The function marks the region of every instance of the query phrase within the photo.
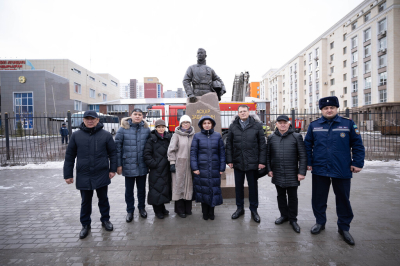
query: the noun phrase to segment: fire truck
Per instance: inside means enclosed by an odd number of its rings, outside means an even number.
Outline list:
[[[159,119],[163,119],[166,123],[169,132],[175,132],[175,128],[179,125],[179,121],[182,116],[186,113],[186,105],[157,105],[147,109],[146,120],[149,124],[151,129],[155,129],[154,128],[155,121]],[[249,106],[250,114],[257,114],[257,102],[221,102],[219,103],[221,114],[221,126],[223,135],[227,132],[234,116],[237,115],[237,111],[239,106],[243,104]]]

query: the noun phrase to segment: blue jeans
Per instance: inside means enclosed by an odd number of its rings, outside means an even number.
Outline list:
[[[90,225],[91,223],[91,218],[90,218],[92,211],[92,201],[94,190],[80,190],[82,200],[81,205],[80,221],[83,226],[86,225]],[[99,200],[98,202],[98,206],[100,210],[101,216],[100,220],[103,222],[105,221],[109,221],[110,217],[109,213],[110,211],[110,207],[107,194],[108,190],[108,186],[105,186],[100,188],[96,189],[97,196]]]
[[[243,208],[244,206],[244,184],[245,176],[246,176],[248,184],[249,192],[249,196],[250,208],[248,208],[252,211],[257,211],[258,205],[258,175],[257,170],[242,171],[237,169],[234,169],[235,182],[236,204],[238,208]]]
[[[144,209],[145,207],[145,201],[146,193],[145,189],[146,181],[146,175],[142,176],[130,177],[125,177],[125,199],[127,206],[126,211],[127,209],[127,213],[133,213],[135,209],[134,189],[135,181],[136,181],[137,192],[138,202],[138,209]]]

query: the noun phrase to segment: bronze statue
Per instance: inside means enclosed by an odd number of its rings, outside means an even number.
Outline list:
[[[183,85],[185,89],[187,95],[190,99],[190,102],[196,102],[196,96],[201,96],[207,93],[212,92],[216,92],[220,101],[221,97],[226,91],[223,81],[219,77],[212,68],[206,65],[206,52],[203,48],[199,48],[197,52],[197,64],[190,66],[187,70],[183,80]]]

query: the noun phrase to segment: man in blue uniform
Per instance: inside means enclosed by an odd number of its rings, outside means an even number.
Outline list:
[[[352,174],[360,172],[364,165],[365,150],[361,139],[360,132],[355,123],[351,120],[338,115],[339,102],[337,97],[333,96],[319,99],[319,107],[322,113],[322,117],[312,122],[309,126],[305,140],[308,162],[308,170],[312,170],[312,205],[316,223],[311,229],[311,234],[318,234],[325,229],[327,201],[331,182],[336,198],[336,207],[338,218],[338,232],[342,235],[345,242],[351,245],[355,244],[353,239],[349,232],[351,222],[353,218],[353,214],[349,199]]]

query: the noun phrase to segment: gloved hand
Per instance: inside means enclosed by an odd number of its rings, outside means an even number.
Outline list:
[[[196,96],[192,95],[188,98],[190,98],[190,103],[195,103],[197,100]]]
[[[173,165],[170,165],[170,171],[171,173],[175,173],[176,171],[175,164],[171,164]]]

